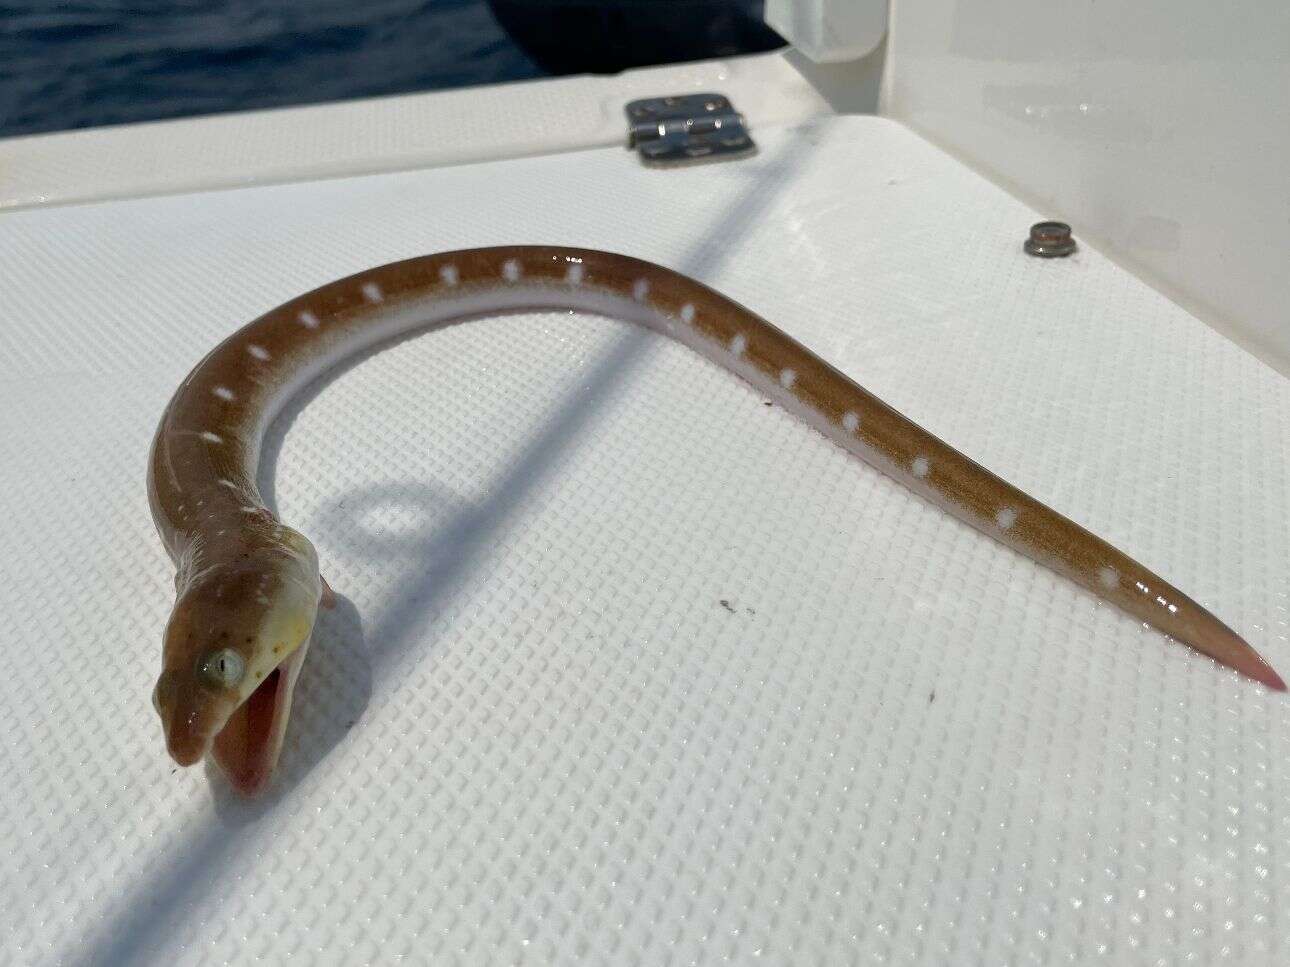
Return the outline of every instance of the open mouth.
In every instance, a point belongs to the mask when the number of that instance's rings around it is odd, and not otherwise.
[[[280,752],[289,712],[291,695],[306,648],[298,648],[265,678],[246,701],[234,711],[221,731],[216,735],[211,752],[213,758],[235,789],[244,795],[254,795],[264,788],[272,774]]]

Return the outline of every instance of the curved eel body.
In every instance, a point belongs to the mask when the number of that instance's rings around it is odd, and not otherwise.
[[[259,495],[256,478],[262,436],[281,406],[297,389],[341,360],[406,332],[477,314],[519,309],[578,309],[624,319],[671,336],[745,380],[845,449],[975,528],[1053,570],[1164,633],[1274,689],[1286,688],[1279,677],[1243,639],[1193,600],[1099,538],[1005,482],[908,420],[754,313],[686,276],[631,257],[581,249],[524,246],[466,250],[396,262],[325,286],[263,315],[224,341],[198,364],[174,395],[160,422],[150,457],[149,494],[155,524],[176,566],[176,604],[166,630],[162,671],[154,695],[171,755],[186,766],[210,753],[237,789],[252,794],[268,783],[280,749],[293,689],[320,604],[329,597],[310,541],[277,520]]]

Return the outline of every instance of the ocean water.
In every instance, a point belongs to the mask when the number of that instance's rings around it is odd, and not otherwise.
[[[610,70],[650,63],[768,48],[780,42],[759,25],[760,0],[337,0],[0,0],[0,137],[118,123],[510,81],[581,70]]]
[[[0,136],[114,123],[496,82],[538,76],[543,72],[507,36],[482,0],[283,0],[77,0],[71,3],[48,0],[0,0]]]

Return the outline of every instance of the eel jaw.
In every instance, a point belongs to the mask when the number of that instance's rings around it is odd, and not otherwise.
[[[311,640],[307,639],[298,647],[265,678],[248,699],[235,710],[213,741],[210,755],[236,791],[246,796],[255,796],[264,790],[272,775],[280,753],[288,719],[293,692]]]

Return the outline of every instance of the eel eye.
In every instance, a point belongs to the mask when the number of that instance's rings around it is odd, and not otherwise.
[[[199,667],[200,676],[207,684],[221,688],[230,688],[239,684],[245,674],[246,664],[241,655],[233,649],[225,648],[207,653]]]

